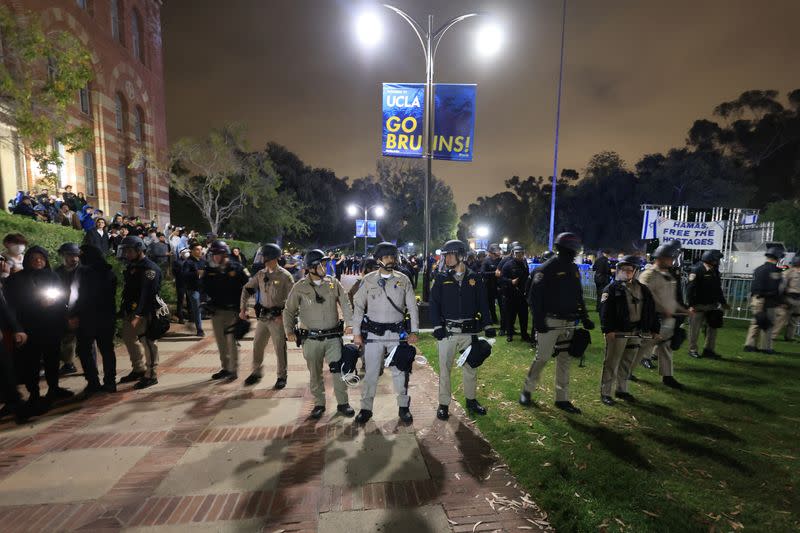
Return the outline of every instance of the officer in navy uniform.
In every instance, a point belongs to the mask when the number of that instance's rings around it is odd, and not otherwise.
[[[498,320],[496,308],[496,305],[500,305],[500,324],[501,330],[504,326],[503,318],[504,312],[501,303],[501,299],[498,293],[498,280],[495,274],[502,256],[502,252],[498,244],[493,243],[489,245],[487,257],[482,261],[480,272],[486,287],[490,314],[492,324],[497,324]]]
[[[353,342],[364,350],[365,375],[362,385],[361,409],[355,419],[357,423],[364,424],[372,417],[373,403],[377,388],[378,378],[386,356],[403,340],[413,345],[417,342],[418,326],[418,313],[415,295],[410,279],[404,274],[396,270],[398,249],[393,243],[383,242],[376,246],[374,254],[378,261],[379,270],[366,275],[353,299]],[[401,421],[408,424],[414,421],[409,409],[408,383],[410,372],[404,372],[395,366],[389,366],[399,408],[398,415]],[[405,322],[407,312],[410,321]]]
[[[698,349],[698,343],[699,335],[703,325],[706,321],[706,314],[712,311],[716,311],[728,305],[723,293],[721,277],[718,268],[721,256],[720,252],[713,250],[703,252],[700,262],[693,266],[690,272],[687,287],[687,301],[689,309],[693,314],[690,319],[689,344],[689,356],[696,358],[701,357]],[[719,358],[715,351],[717,334],[717,328],[706,327],[705,344],[702,357]]]
[[[776,310],[781,303],[782,285],[782,271],[777,267],[777,263],[783,258],[784,252],[780,248],[772,247],[765,252],[766,262],[754,271],[751,287],[751,299],[750,303],[751,311],[754,317],[749,327],[744,348],[744,352],[753,352],[760,351],[766,354],[774,354],[778,353],[773,349],[772,329],[776,319]],[[770,327],[764,328],[758,322],[755,315],[764,314]],[[760,349],[758,345],[759,333],[761,338]]]
[[[535,390],[544,367],[553,356],[557,344],[567,343],[573,338],[575,321],[580,320],[584,328],[588,330],[594,329],[594,324],[589,318],[584,301],[579,271],[574,261],[581,248],[581,242],[575,234],[566,232],[558,235],[554,244],[557,255],[535,269],[528,299],[528,303],[532,310],[534,325],[537,335],[537,352],[520,395],[519,402],[525,406],[532,405],[531,392]],[[569,401],[569,370],[572,358],[567,352],[561,351],[556,358],[556,407],[573,414],[582,412]]]
[[[206,306],[213,315],[211,320],[215,339],[220,354],[221,370],[210,376],[214,380],[222,379],[229,382],[238,379],[238,347],[232,329],[239,318],[240,301],[242,290],[249,278],[243,265],[237,261],[231,259],[230,248],[224,241],[217,240],[212,242],[207,252],[208,260],[208,265],[203,278],[204,291],[208,298]]]
[[[524,256],[525,250],[521,245],[516,245],[512,250],[512,260],[506,262],[501,270],[502,275],[500,279],[504,288],[505,316],[506,321],[505,328],[508,342],[513,341],[514,324],[518,315],[519,319],[521,337],[523,341],[530,342],[531,338],[528,332],[528,308],[525,297],[525,291],[529,274],[528,266]]]
[[[124,285],[122,295],[121,311],[123,319],[121,335],[127,349],[132,365],[132,371],[120,379],[120,383],[137,381],[133,388],[140,389],[149,387],[158,383],[156,369],[159,362],[158,348],[155,342],[147,337],[146,333],[161,285],[162,275],[160,268],[151,260],[145,256],[145,245],[141,238],[136,236],[127,236],[120,243],[119,247],[122,251],[122,257],[128,264],[124,273]]]
[[[514,331],[513,330],[506,332],[505,328],[506,324],[505,310],[506,306],[505,299],[505,283],[502,278],[502,270],[507,263],[513,260],[513,248],[519,245],[518,241],[513,241],[507,248],[508,253],[505,256],[501,256],[497,265],[495,272],[498,294],[500,300],[499,305],[501,312],[499,332],[500,336],[503,336],[507,334],[513,335]]]
[[[440,367],[439,380],[439,405],[436,417],[443,421],[449,419],[449,406],[452,394],[450,379],[450,374],[456,355],[472,344],[472,336],[485,330],[485,334],[492,338],[495,334],[494,329],[490,327],[490,316],[484,283],[481,275],[467,269],[464,262],[468,250],[462,241],[452,240],[446,243],[442,249],[445,270],[438,272],[431,289],[429,310],[431,323],[436,326],[434,334],[438,341],[438,347]],[[467,409],[471,414],[486,415],[486,409],[476,400],[477,382],[477,369],[465,363],[462,367],[464,391]]]

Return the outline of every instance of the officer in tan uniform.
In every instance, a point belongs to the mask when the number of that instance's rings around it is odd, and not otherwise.
[[[322,418],[326,404],[323,377],[323,359],[329,363],[339,361],[342,355],[342,346],[343,326],[352,324],[352,309],[346,292],[335,277],[325,276],[327,259],[321,250],[316,249],[308,252],[305,256],[306,277],[297,282],[290,291],[283,314],[283,324],[287,339],[292,342],[300,341],[310,374],[310,387],[316,403],[310,416],[314,419]],[[348,395],[346,383],[338,375],[334,375],[333,383],[337,404],[337,411],[347,417],[352,417],[355,413],[348,403]],[[339,307],[344,319],[344,324],[339,318]]]
[[[384,357],[402,340],[406,340],[411,344],[417,343],[418,323],[418,312],[414,290],[408,276],[396,271],[398,250],[394,244],[384,242],[377,245],[374,254],[378,261],[379,270],[366,275],[354,297],[353,331],[355,345],[364,346],[364,354],[366,375],[362,384],[361,408],[356,418],[356,423],[365,424],[371,417],[380,369],[384,362]],[[410,372],[403,372],[395,366],[389,366],[399,408],[399,419],[405,423],[413,422],[413,418],[409,410],[408,382]]]
[[[684,388],[673,376],[673,353],[669,342],[675,331],[676,322],[675,313],[689,313],[677,302],[677,281],[670,270],[674,262],[674,249],[667,245],[661,245],[655,250],[653,267],[645,270],[639,275],[639,282],[648,288],[653,296],[656,313],[659,315],[661,326],[659,335],[662,339],[643,339],[636,360],[643,360],[650,357],[654,349],[658,359],[659,373],[662,377],[662,382],[669,387],[679,389]]]
[[[257,272],[243,287],[240,300],[240,319],[248,319],[247,308],[249,297],[258,293],[255,309],[257,321],[254,337],[253,350],[253,363],[251,375],[245,380],[245,385],[252,385],[259,382],[263,376],[263,359],[267,342],[271,339],[276,354],[277,364],[277,378],[274,388],[279,390],[286,386],[287,374],[287,343],[282,321],[282,315],[288,295],[292,288],[294,281],[290,273],[277,263],[283,252],[278,245],[269,243],[263,246],[260,251],[263,260],[264,268]]]
[[[633,401],[633,396],[627,391],[630,374],[642,340],[640,336],[657,336],[660,329],[653,298],[648,288],[634,278],[639,266],[639,257],[628,255],[618,261],[616,269],[616,279],[605,288],[601,296],[600,311],[601,329],[605,336],[606,346],[601,381],[601,402],[611,407],[616,402],[611,396],[612,388],[616,384],[615,396],[626,401]]]
[[[765,252],[766,261],[754,271],[751,287],[751,295],[750,306],[753,318],[749,327],[745,345],[743,349],[746,352],[760,352],[768,354],[775,354],[772,344],[776,310],[779,306],[781,301],[782,279],[782,271],[776,266],[784,254],[782,249],[774,247],[769,249]]]
[[[783,287],[784,305],[780,306],[776,309],[776,318],[775,325],[773,329],[773,341],[777,339],[778,335],[783,331],[785,341],[793,341],[797,329],[800,322],[800,254],[796,254],[791,261],[791,267],[783,272]]]

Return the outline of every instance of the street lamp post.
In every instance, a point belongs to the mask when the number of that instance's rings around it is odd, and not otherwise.
[[[351,216],[355,216],[360,210],[363,210],[364,216],[363,220],[364,222],[364,254],[366,257],[368,250],[368,214],[369,210],[374,210],[376,217],[379,218],[383,216],[385,207],[381,204],[377,204],[367,207],[363,207],[356,204],[352,204],[348,206],[348,212]],[[354,245],[354,254],[355,252],[355,243]]]

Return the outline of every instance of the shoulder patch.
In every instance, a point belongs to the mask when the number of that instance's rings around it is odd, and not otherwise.
[[[469,283],[470,286],[475,286],[476,284],[476,280],[474,278],[470,278],[468,283]]]
[[[145,277],[150,280],[154,280],[156,276],[156,272],[154,270],[148,269],[145,273]]]
[[[235,270],[230,270],[228,274],[229,277],[235,277],[237,275],[237,271]]]

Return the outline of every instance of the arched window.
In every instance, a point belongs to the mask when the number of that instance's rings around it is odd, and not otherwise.
[[[90,87],[88,82],[83,88],[79,89],[79,99],[81,112],[87,115],[91,115],[90,96]]]
[[[143,46],[144,42],[142,29],[143,29],[142,21],[138,11],[134,9],[132,13],[131,22],[131,47],[134,55],[140,62],[144,63],[144,50]]]
[[[134,111],[134,132],[135,138],[137,142],[142,142],[144,137],[144,113],[141,107],[137,106]]]
[[[124,132],[125,124],[124,116],[125,114],[125,108],[124,99],[120,93],[115,93],[115,123],[117,131]]]

